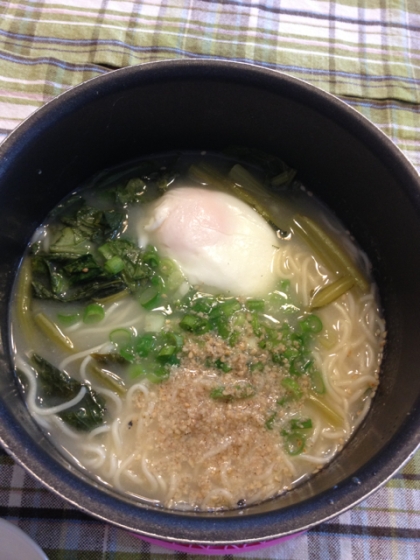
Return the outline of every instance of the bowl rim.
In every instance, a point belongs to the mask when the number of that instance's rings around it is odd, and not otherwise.
[[[221,545],[250,543],[276,539],[309,529],[333,518],[353,507],[384,485],[414,454],[420,445],[420,400],[398,435],[373,459],[337,487],[281,510],[252,514],[252,506],[242,515],[234,516],[179,513],[145,507],[136,507],[116,499],[78,479],[70,472],[61,467],[53,471],[49,460],[29,437],[13,420],[13,416],[0,399],[0,442],[9,454],[35,478],[50,490],[74,506],[92,516],[138,534],[170,542]],[[13,130],[0,146],[0,162],[8,164],[19,151],[31,143],[35,135],[43,134],[50,124],[99,96],[106,96],[124,86],[161,82],[169,80],[206,78],[248,84],[280,94],[286,88],[289,96],[297,95],[300,101],[305,101],[324,115],[334,110],[335,120],[339,117],[340,125],[366,143],[369,147],[392,171],[407,179],[403,185],[420,214],[420,181],[416,170],[398,147],[377,127],[354,109],[336,97],[304,81],[275,70],[240,62],[207,59],[203,60],[167,60],[147,63],[115,70],[103,75],[92,78],[64,92],[38,109]],[[10,357],[2,360],[3,367],[10,367]],[[108,513],[110,506],[115,513],[111,518]]]

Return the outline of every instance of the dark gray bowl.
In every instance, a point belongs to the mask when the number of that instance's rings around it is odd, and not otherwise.
[[[77,87],[54,100],[25,121],[0,147],[0,276],[1,312],[0,441],[11,455],[46,486],[86,512],[137,533],[170,541],[215,544],[248,543],[275,538],[307,529],[346,510],[371,494],[411,457],[420,441],[420,189],[418,175],[401,153],[379,130],[343,103],[309,85],[275,72],[242,64],[208,61],[154,63],[115,71]],[[125,500],[95,483],[71,465],[46,440],[28,414],[14,378],[9,354],[8,303],[15,272],[25,247],[35,228],[60,199],[95,172],[148,153],[176,149],[221,149],[232,144],[248,145],[278,155],[297,169],[304,183],[335,211],[370,257],[382,299],[388,330],[388,339],[379,389],[370,412],[355,436],[331,465],[302,486],[277,499],[237,512],[199,514],[171,512]]]

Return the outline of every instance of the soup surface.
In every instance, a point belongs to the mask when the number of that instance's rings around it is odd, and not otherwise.
[[[366,415],[377,386],[385,332],[367,260],[340,223],[294,178],[294,172],[276,158],[244,149],[232,149],[224,154],[172,154],[145,159],[102,173],[62,202],[37,230],[23,260],[16,283],[11,312],[11,333],[16,369],[30,413],[63,454],[100,481],[122,493],[170,508],[205,510],[241,507],[280,495],[328,464],[337,454]]]

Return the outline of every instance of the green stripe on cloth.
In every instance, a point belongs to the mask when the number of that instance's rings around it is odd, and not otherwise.
[[[294,1],[270,2],[211,1],[111,2],[102,3],[96,0],[79,2],[32,2],[27,5],[16,2],[1,2],[0,51],[5,62],[7,55],[25,57],[31,61],[52,57],[67,63],[119,67],[162,58],[203,57],[227,58],[256,63],[282,70],[311,82],[337,95],[377,99],[395,99],[415,103],[420,102],[420,5],[415,2],[394,2],[383,7],[373,2],[362,8],[351,2],[340,3],[308,1],[299,9]],[[72,77],[71,84],[78,83],[77,76]]]

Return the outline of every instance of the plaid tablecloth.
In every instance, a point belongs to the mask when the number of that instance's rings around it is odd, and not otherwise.
[[[336,95],[362,113],[384,131],[420,170],[420,2],[415,0],[126,0],[0,0],[0,139],[4,138],[23,119],[54,96],[87,79],[124,66],[163,59],[198,58],[226,59],[259,64],[300,78]],[[420,557],[420,451],[386,486],[351,511],[288,542],[257,552],[244,552],[240,556],[286,560],[414,560]],[[51,560],[159,558],[170,555],[181,556],[141,541],[126,532],[90,518],[69,506],[36,483],[0,449],[0,516],[17,524],[41,546]]]

